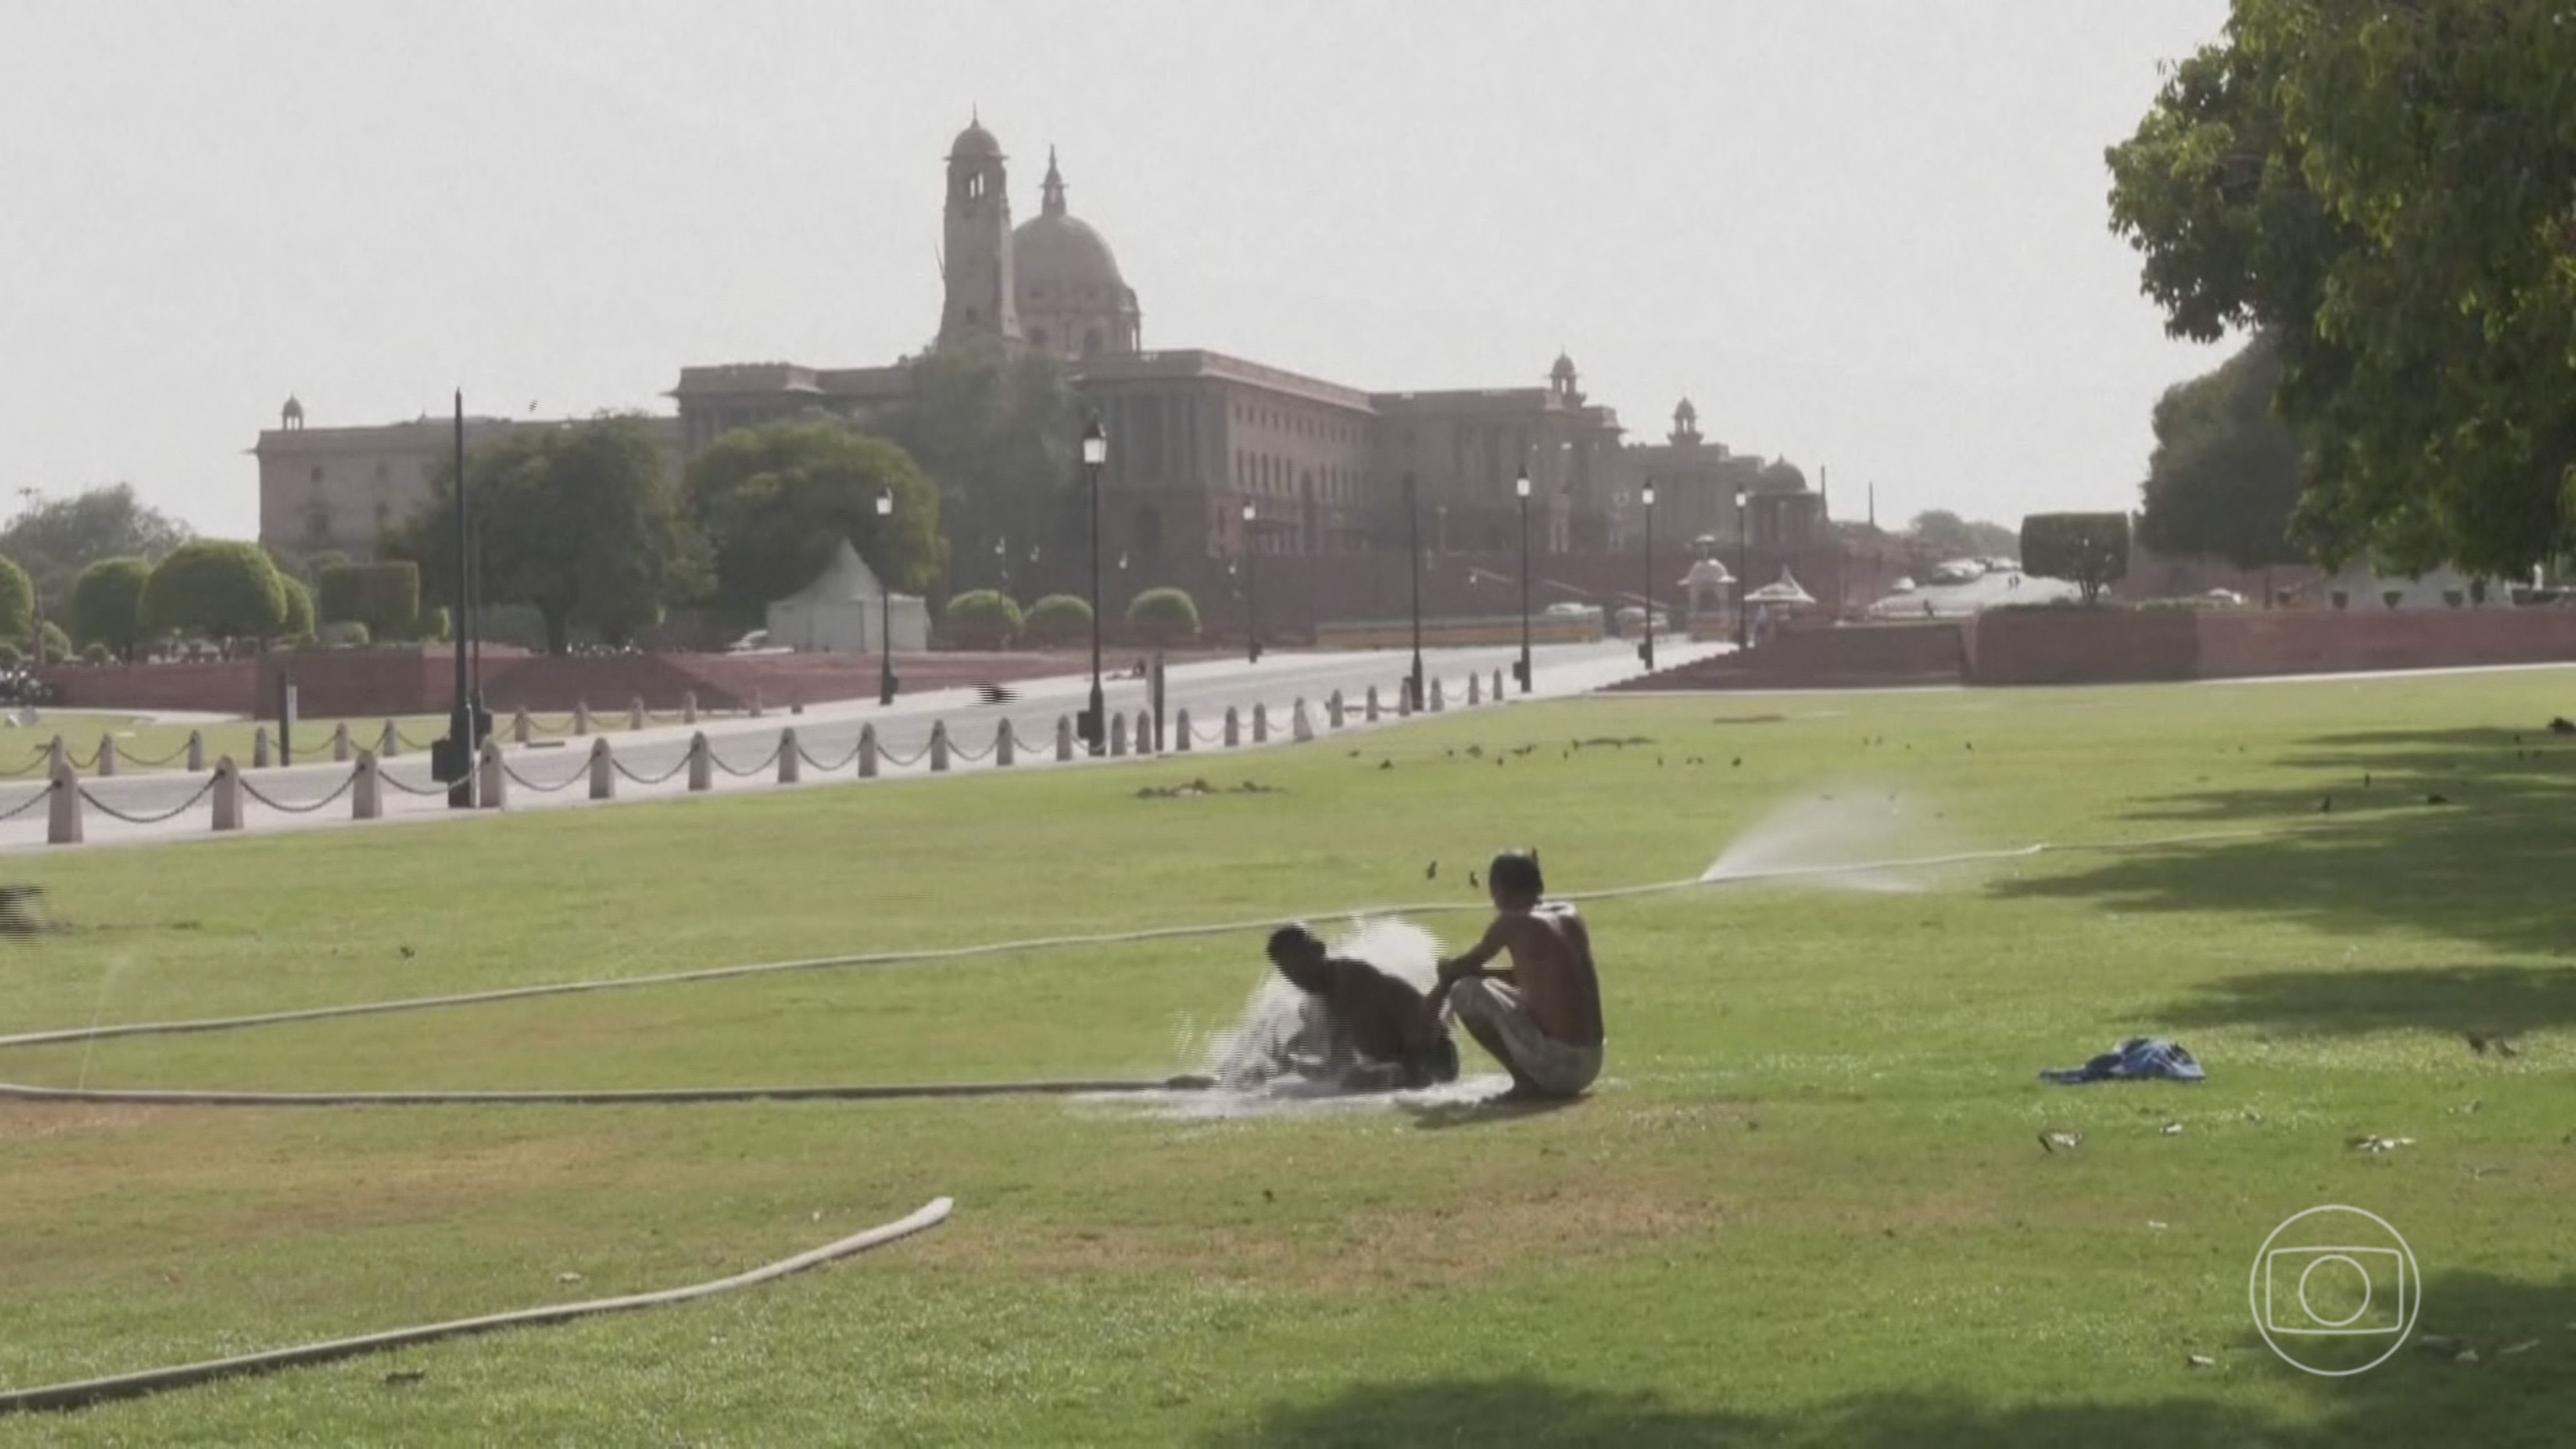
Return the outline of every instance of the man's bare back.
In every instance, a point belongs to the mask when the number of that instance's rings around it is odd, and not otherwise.
[[[1547,902],[1535,854],[1506,853],[1493,861],[1487,877],[1497,913],[1474,948],[1441,963],[1432,1007],[1444,1007],[1511,1072],[1517,1094],[1559,1097],[1577,1096],[1598,1074],[1606,1038],[1596,970],[1586,926],[1570,902]],[[1508,954],[1510,967],[1491,971],[1487,964]]]
[[[1574,1046],[1599,1046],[1605,1037],[1597,976],[1586,926],[1571,902],[1544,902],[1526,913],[1498,915],[1495,928],[1505,933],[1505,948],[1512,962],[1510,976],[1519,989],[1530,1015],[1550,1037]]]

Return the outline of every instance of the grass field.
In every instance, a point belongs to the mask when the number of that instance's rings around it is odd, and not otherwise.
[[[0,731],[0,778],[40,779],[51,738],[61,734],[76,768],[84,775],[96,774],[94,761],[103,736],[115,735],[121,773],[184,768],[184,751],[191,733],[203,733],[208,766],[228,754],[245,767],[253,760],[259,720],[235,720],[205,724],[156,723],[144,716],[46,709],[34,725]],[[372,716],[364,719],[299,719],[293,736],[294,764],[327,762],[335,726],[346,723],[356,748],[374,748],[386,719]],[[420,753],[447,729],[445,716],[408,716],[394,719],[405,752]],[[535,739],[569,738],[573,717],[565,713],[532,715]],[[594,734],[623,733],[630,718],[626,710],[594,714],[590,727]],[[505,741],[511,739],[512,716],[495,715],[495,733]],[[678,716],[668,713],[648,718],[648,724],[672,724]],[[266,723],[273,751],[278,744],[274,721]]]
[[[1496,847],[1535,842],[1565,892],[1688,876],[1780,809],[1898,796],[1913,851],[2205,838],[1948,868],[1915,894],[1746,885],[1592,906],[1612,1040],[1606,1083],[1569,1109],[1464,1120],[1387,1111],[1205,1123],[1051,1100],[600,1108],[194,1109],[0,1105],[0,1387],[31,1385],[735,1272],[955,1195],[948,1225],[850,1263],[697,1307],[464,1341],[51,1418],[0,1419],[0,1444],[1865,1444],[2557,1444],[2576,1420],[2576,744],[2538,730],[2576,705],[2576,676],[2526,673],[2380,683],[1574,702],[1460,716],[1295,750],[994,777],[22,859],[67,933],[0,953],[0,1032],[334,1003],[792,957],[1452,899]],[[1232,1020],[1261,967],[1254,935],[752,980],[0,1055],[0,1079],[46,1084],[292,1088],[647,1086],[1162,1074],[1196,1065],[1184,1037]],[[2248,1316],[2248,1270],[2275,1223],[2328,1202],[2368,1207],[2407,1234],[2425,1281],[2420,1329],[2478,1348],[2474,1363],[2412,1348],[2356,1378],[2315,1378],[2275,1359]],[[2034,1078],[2141,1032],[2176,1036],[2209,1067],[2206,1085],[2041,1086]],[[1280,791],[1145,801],[1136,789],[1199,776]],[[2363,1133],[2416,1140],[2385,1155],[2348,1148]],[[1422,917],[1454,945],[1475,916]]]

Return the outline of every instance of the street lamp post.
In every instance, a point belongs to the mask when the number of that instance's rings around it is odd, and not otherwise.
[[[892,628],[890,579],[884,562],[890,549],[894,500],[890,490],[880,494],[876,501],[876,514],[880,521],[878,532],[880,562],[878,568],[881,592],[879,624],[880,681],[880,706],[890,706],[896,696],[898,684],[892,663]]]
[[[1261,652],[1258,634],[1257,599],[1255,564],[1256,547],[1255,542],[1256,504],[1248,499],[1241,508],[1244,525],[1244,569],[1247,617],[1247,662],[1258,664]]]
[[[432,773],[448,785],[449,808],[473,809],[477,803],[474,758],[477,719],[469,668],[470,638],[472,634],[471,595],[467,574],[470,563],[472,537],[469,520],[464,419],[460,389],[455,395],[453,420],[454,486],[454,525],[457,554],[453,593],[455,607],[452,620],[454,685],[454,705],[441,768]]]
[[[1100,484],[1107,453],[1107,437],[1096,414],[1088,420],[1081,439],[1081,455],[1088,485],[1091,568],[1091,681],[1088,706],[1083,722],[1083,736],[1089,753],[1096,756],[1104,752],[1106,743],[1105,700],[1102,684],[1100,522]]]
[[[1733,491],[1738,537],[1736,644],[1739,651],[1749,648],[1749,533],[1746,516],[1747,492],[1741,485]]]
[[[1525,470],[1516,479],[1515,486],[1520,516],[1521,566],[1521,650],[1517,668],[1521,692],[1525,695],[1532,691],[1530,543],[1529,538],[1529,514],[1531,483]]]
[[[1655,609],[1653,598],[1655,579],[1652,552],[1652,525],[1655,490],[1650,480],[1643,488],[1645,597],[1642,654],[1643,666],[1650,672],[1654,669]]]
[[[1411,590],[1411,666],[1407,685],[1411,706],[1418,711],[1423,708],[1424,664],[1422,653],[1422,626],[1420,581],[1421,557],[1419,534],[1419,513],[1415,475],[1409,471],[1402,476],[1408,519],[1408,550]]]

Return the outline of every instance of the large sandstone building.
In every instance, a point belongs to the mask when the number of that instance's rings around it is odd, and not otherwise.
[[[1082,407],[1100,420],[1110,439],[1102,506],[1103,548],[1143,561],[1236,557],[1248,547],[1265,554],[1334,555],[1404,547],[1404,479],[1415,479],[1426,550],[1503,553],[1519,548],[1518,476],[1532,479],[1531,547],[1552,554],[1635,548],[1642,525],[1641,490],[1650,477],[1658,485],[1657,530],[1677,550],[1695,535],[1736,538],[1738,488],[1748,495],[1742,517],[1758,545],[1794,553],[1822,535],[1823,503],[1795,468],[1743,456],[1700,437],[1694,408],[1684,400],[1665,443],[1623,448],[1616,411],[1587,397],[1573,359],[1561,354],[1533,385],[1410,391],[1370,391],[1204,349],[1147,349],[1141,304],[1102,233],[1070,212],[1064,175],[1051,152],[1035,217],[1013,224],[1007,154],[979,121],[957,135],[946,160],[939,344],[1042,353],[1063,362]],[[291,548],[363,550],[377,528],[417,506],[448,435],[442,420],[380,428],[306,429],[292,404],[282,427],[261,435],[262,539]],[[821,411],[867,427],[904,398],[908,374],[901,364],[846,369],[767,362],[683,368],[676,388],[675,452],[691,456],[728,430]],[[514,425],[486,419],[468,430],[486,437]]]

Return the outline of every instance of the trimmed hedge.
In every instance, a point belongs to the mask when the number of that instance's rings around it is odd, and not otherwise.
[[[281,576],[287,614],[282,627],[282,635],[293,640],[313,635],[315,627],[314,601],[310,592],[299,579],[291,575]]]
[[[1133,599],[1127,612],[1126,625],[1129,632],[1143,641],[1157,645],[1167,645],[1194,639],[1199,632],[1200,620],[1194,601],[1186,591],[1171,586],[1145,590]]]
[[[1076,596],[1057,594],[1038,599],[1025,613],[1022,625],[1022,638],[1039,647],[1056,647],[1069,644],[1087,637],[1093,621],[1092,610],[1086,601]]]
[[[956,596],[949,601],[943,617],[944,629],[956,642],[974,647],[998,649],[1005,647],[1022,628],[1023,616],[1015,601],[995,590],[974,590]]]
[[[275,636],[286,621],[287,603],[283,581],[270,558],[254,544],[236,541],[200,539],[182,545],[155,565],[141,600],[142,621],[153,634],[176,631],[222,638],[266,639]]]
[[[86,645],[103,646],[117,656],[129,658],[147,635],[142,622],[141,601],[152,571],[150,562],[140,557],[100,559],[84,568],[75,580],[69,602],[74,632]]]
[[[317,618],[324,623],[356,622],[366,626],[372,638],[392,640],[426,636],[422,631],[418,566],[409,560],[362,564],[338,564],[317,572]]]

